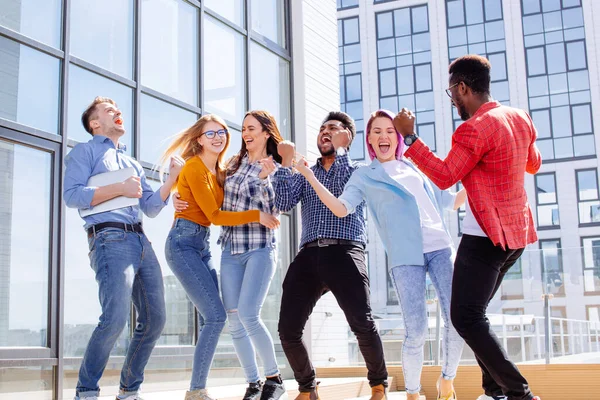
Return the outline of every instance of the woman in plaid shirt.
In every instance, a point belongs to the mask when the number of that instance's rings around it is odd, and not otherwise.
[[[257,223],[236,226],[223,226],[219,241],[222,247],[221,264],[221,290],[235,349],[249,384],[244,399],[276,400],[286,393],[279,372],[272,337],[260,317],[260,313],[276,268],[275,232]],[[241,211],[256,209],[266,213],[277,215],[272,182],[273,163],[261,163],[265,159],[271,159],[280,164],[281,158],[277,151],[277,145],[283,140],[274,117],[266,111],[250,111],[245,116],[242,126],[242,145],[239,153],[230,160],[225,185],[225,196],[222,209],[226,211]],[[263,363],[266,380],[263,386],[261,382],[255,352],[259,355]]]

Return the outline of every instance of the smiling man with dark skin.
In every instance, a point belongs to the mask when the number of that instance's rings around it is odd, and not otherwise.
[[[484,394],[477,400],[540,400],[531,393],[526,380],[510,360],[493,331],[486,316],[487,306],[500,286],[504,276],[520,257],[527,245],[538,241],[531,212],[524,186],[525,173],[536,174],[542,164],[541,155],[535,144],[537,133],[530,116],[524,111],[502,105],[492,99],[490,92],[490,75],[491,65],[485,57],[468,55],[455,60],[449,67],[449,86],[446,91],[464,123],[453,133],[451,150],[445,159],[441,159],[431,151],[414,130],[415,116],[410,110],[402,109],[394,119],[395,128],[401,133],[408,148],[404,154],[441,189],[446,189],[461,181],[467,193],[466,215],[463,224],[463,235],[457,252],[452,286],[451,317],[453,325],[473,351],[482,370]]]
[[[305,325],[315,305],[322,295],[331,291],[345,315],[349,325],[356,336],[368,370],[368,377],[372,392],[371,400],[382,400],[386,397],[387,375],[382,344],[371,313],[368,275],[365,259],[366,229],[364,217],[364,202],[359,205],[356,212],[343,218],[338,218],[323,204],[312,187],[301,174],[292,170],[295,153],[294,143],[282,141],[277,148],[282,158],[282,167],[275,172],[274,187],[276,195],[276,207],[283,212],[290,210],[301,202],[302,234],[299,252],[291,264],[284,280],[279,325],[281,343],[299,386],[300,395],[295,400],[317,400],[316,375],[307,350],[302,338]],[[360,165],[350,160],[347,152],[355,133],[354,121],[344,112],[330,112],[323,121],[317,140],[317,144],[321,157],[312,168],[315,177],[335,195],[339,196],[351,175]]]

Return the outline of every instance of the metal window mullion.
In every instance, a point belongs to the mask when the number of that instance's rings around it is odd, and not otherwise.
[[[246,110],[251,110],[251,86],[250,82],[251,76],[251,61],[250,48],[251,44],[250,33],[252,29],[251,24],[251,0],[244,0],[245,4],[245,15],[246,35],[245,39],[246,45],[244,61],[246,65],[245,72],[245,92]]]
[[[65,53],[64,52],[49,45],[40,42],[20,33],[0,25],[0,37],[6,37],[6,38],[16,42],[21,45],[25,45],[29,47],[39,51],[45,54],[58,58],[64,58]]]
[[[203,40],[204,18],[204,0],[200,5],[198,11],[198,29],[197,33],[198,43],[197,50],[198,72],[198,96],[197,105],[200,109],[200,115],[202,115],[204,111],[204,95],[203,88],[204,90],[203,59],[203,51],[204,47]]]
[[[56,169],[60,170],[58,183],[60,188],[58,195],[59,203],[57,207],[59,211],[58,224],[58,265],[56,277],[57,290],[53,290],[57,299],[55,320],[57,329],[54,333],[57,362],[54,377],[54,398],[61,400],[63,395],[64,381],[64,351],[63,347],[64,339],[64,309],[66,266],[66,208],[62,196],[64,186],[62,165],[68,150],[68,133],[67,129],[69,77],[70,65],[70,22],[71,0],[64,0],[62,14],[63,42],[64,56],[62,68],[61,95],[61,117],[60,128],[62,137],[61,150],[58,157],[59,164]],[[53,183],[57,184],[56,178]]]
[[[132,142],[133,148],[131,153],[133,158],[140,160],[141,126],[141,50],[141,42],[142,38],[141,23],[140,24],[142,8],[141,0],[134,0],[134,39],[134,70],[133,77],[134,81],[133,108],[133,133]],[[132,337],[136,325],[137,315],[133,302],[130,302],[130,317],[129,336]]]

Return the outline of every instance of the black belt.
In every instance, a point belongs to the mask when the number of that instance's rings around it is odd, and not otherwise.
[[[107,228],[116,228],[132,232],[143,233],[142,224],[140,223],[134,224],[130,224],[114,222],[107,222],[103,223],[100,223],[92,226],[87,229],[88,236],[91,236],[100,231]]]
[[[358,246],[364,249],[364,244],[361,242],[351,240],[339,239],[321,238],[323,239],[318,239],[314,241],[304,244],[303,248],[318,247],[325,247],[333,245],[345,245]]]

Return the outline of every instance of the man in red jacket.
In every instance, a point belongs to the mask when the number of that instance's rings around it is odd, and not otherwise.
[[[444,160],[436,156],[414,132],[415,117],[411,111],[404,109],[395,117],[394,125],[403,136],[407,148],[405,155],[442,190],[462,181],[468,196],[462,236],[456,257],[451,305],[451,318],[456,329],[473,351],[482,370],[484,394],[479,399],[493,399],[524,400],[539,399],[531,394],[526,380],[507,356],[486,317],[487,305],[501,285],[503,277],[519,258],[527,245],[537,240],[534,224],[524,185],[524,173],[536,174],[541,165],[541,156],[535,144],[537,132],[527,112],[498,104],[490,95],[490,63],[485,57],[468,55],[455,60],[449,67],[449,87],[446,91],[464,122],[453,134],[451,150]]]

